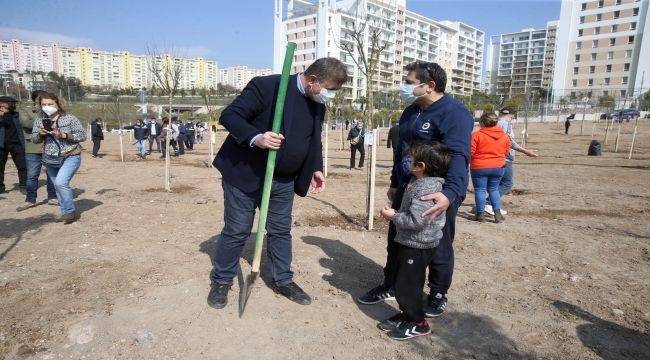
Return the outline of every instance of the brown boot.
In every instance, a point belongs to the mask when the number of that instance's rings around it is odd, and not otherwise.
[[[62,222],[65,224],[70,224],[76,221],[77,220],[76,213],[74,212],[70,213],[69,213],[61,215],[56,221],[57,222]]]
[[[483,212],[477,212],[475,216],[475,221],[482,222],[486,221],[485,220],[485,213]]]
[[[502,214],[500,210],[495,210],[495,216],[494,214],[495,219],[495,223],[500,223],[504,221],[505,221],[505,217]]]

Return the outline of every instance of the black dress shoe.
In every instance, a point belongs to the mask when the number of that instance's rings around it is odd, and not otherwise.
[[[227,296],[231,286],[230,284],[222,284],[216,283],[212,285],[207,299],[208,305],[216,309],[220,309],[225,307],[228,300]]]
[[[302,290],[296,283],[292,282],[283,286],[277,286],[277,292],[278,292],[292,301],[302,305],[308,305],[311,303],[311,299],[309,295]]]

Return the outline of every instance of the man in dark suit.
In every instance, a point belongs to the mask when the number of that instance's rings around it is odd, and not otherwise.
[[[335,58],[322,58],[317,60],[302,73],[293,75],[289,78],[280,133],[271,132],[280,75],[271,75],[252,79],[237,98],[221,113],[220,123],[230,132],[212,163],[221,172],[224,197],[224,226],[216,246],[211,275],[211,288],[207,301],[210,306],[219,309],[227,305],[227,295],[237,271],[242,250],[251,233],[255,211],[260,204],[267,158],[268,149],[278,150],[269,203],[266,228],[267,234],[267,253],[272,279],[278,292],[296,303],[307,305],[311,303],[311,299],[293,280],[293,273],[290,268],[292,259],[291,217],[294,193],[304,197],[310,188],[312,193],[321,193],[325,187],[322,156],[321,129],[325,114],[325,104],[334,98],[336,92],[347,80],[348,75],[345,65]]]
[[[147,126],[149,131],[148,142],[149,140],[149,149],[148,154],[151,154],[154,142],[155,142],[156,146],[157,152],[161,152],[161,146],[159,137],[162,130],[162,126],[153,119],[152,118]]]

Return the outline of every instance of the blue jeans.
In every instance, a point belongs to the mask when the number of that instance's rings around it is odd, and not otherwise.
[[[245,193],[226,181],[221,181],[224,194],[224,226],[216,246],[211,275],[211,283],[231,284],[239,269],[239,259],[246,242],[250,237],[256,210],[260,205],[260,193]],[[267,257],[270,264],[272,279],[277,286],[283,286],[293,281],[293,273],[290,268],[292,260],[292,244],[291,231],[292,219],[291,215],[294,195],[294,179],[274,179],[272,184],[266,223],[267,241]]]
[[[472,169],[470,172],[475,194],[476,212],[480,213],[485,211],[486,201],[486,190],[489,195],[489,200],[494,210],[500,210],[501,201],[500,200],[499,185],[504,173],[504,168],[486,168],[482,169]]]
[[[514,174],[513,161],[506,160],[506,164],[504,170],[503,176],[502,177],[498,188],[500,196],[502,196],[509,192],[512,188],[514,184]]]
[[[146,153],[146,149],[145,144],[146,139],[141,139],[143,140],[136,140],[135,145],[139,152],[141,157],[145,157]]]
[[[34,203],[36,202],[38,185],[39,178],[42,166],[41,155],[40,153],[26,153],[25,156],[27,170],[26,191],[26,202]],[[49,175],[47,177],[47,198],[52,199],[56,198],[56,191]]]
[[[79,168],[81,163],[81,155],[73,155],[66,158],[60,168],[51,167],[46,165],[46,171],[48,175],[52,180],[55,188],[62,216],[76,211],[73,200],[73,192],[70,186],[70,181]]]

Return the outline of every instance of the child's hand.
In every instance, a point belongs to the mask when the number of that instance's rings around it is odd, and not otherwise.
[[[390,220],[394,217],[395,213],[395,209],[391,208],[387,205],[383,207],[380,212],[381,216],[386,220]]]

